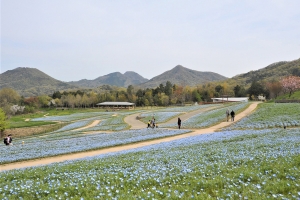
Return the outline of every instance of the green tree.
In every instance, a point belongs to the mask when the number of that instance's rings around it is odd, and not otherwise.
[[[172,95],[173,91],[173,87],[170,81],[168,81],[167,80],[166,85],[164,89],[165,94],[169,96]]]
[[[250,99],[252,99],[252,95],[256,97],[260,95],[265,94],[265,91],[263,85],[256,81],[253,81],[249,89],[248,88],[248,92]]]
[[[198,91],[197,89],[194,89],[192,93],[192,97],[194,102],[200,102],[201,100],[201,96]]]
[[[4,135],[4,130],[8,128],[9,128],[9,123],[5,120],[7,119],[4,111],[0,108],[0,131],[1,139]]]
[[[246,95],[246,91],[244,87],[239,85],[236,85],[233,90],[234,90],[234,93],[235,97],[245,97]]]
[[[52,98],[55,99],[57,98],[60,99],[62,95],[59,91],[57,91],[53,93]]]
[[[38,97],[39,102],[39,106],[42,107],[48,107],[48,104],[51,99],[50,97],[46,95],[43,95]]]
[[[130,84],[127,88],[127,91],[128,101],[132,102],[133,100],[134,87],[131,85]]]
[[[218,85],[215,87],[215,91],[218,93],[221,93],[224,89],[224,87],[220,85]]]
[[[6,114],[6,115],[10,116],[11,113],[10,108],[13,105],[19,104],[19,103],[21,99],[20,95],[14,90],[10,88],[4,88],[0,90],[0,106]]]

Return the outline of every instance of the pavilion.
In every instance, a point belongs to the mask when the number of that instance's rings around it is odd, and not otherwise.
[[[120,109],[134,109],[135,105],[135,103],[125,102],[104,102],[96,104],[98,107],[101,106],[103,108]]]

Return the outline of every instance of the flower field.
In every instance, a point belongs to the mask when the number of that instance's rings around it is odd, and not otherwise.
[[[191,128],[189,129],[196,128],[202,128],[214,125],[214,124],[219,123],[225,120],[225,115],[226,109],[234,110],[236,114],[250,105],[247,103],[236,103],[234,104],[230,104],[230,106],[227,106],[209,111],[200,113],[196,115],[183,122],[182,123],[182,127],[185,128]],[[163,127],[175,127],[178,125],[174,123],[170,123],[170,124],[163,125]]]
[[[82,127],[86,126],[94,121],[92,120],[84,120],[82,121],[78,121],[67,125],[61,128],[56,131],[53,132],[60,132],[67,131]]]
[[[205,105],[198,105],[186,106],[178,107],[174,107],[166,108],[159,111],[163,112],[189,112],[194,111],[196,110],[205,108],[215,106],[221,106],[220,104],[218,105],[209,104]]]
[[[142,120],[145,124],[146,123],[154,117],[156,122],[157,123],[161,123],[169,120],[183,113],[181,112],[150,112],[146,113],[142,113],[140,116],[144,118],[141,118],[141,122]]]
[[[5,163],[31,159],[58,155],[70,153],[79,152],[108,147],[127,144],[142,141],[176,135],[186,133],[190,130],[174,130],[152,129],[142,129],[140,130],[132,130],[109,133],[109,134],[104,133],[92,134],[84,134],[79,131],[73,131],[58,133],[49,134],[44,137],[32,137],[24,140],[24,145],[20,140],[15,141],[14,145],[8,146],[1,145],[0,150],[3,154],[0,158],[0,162],[1,164]]]
[[[129,128],[129,125],[124,122],[124,116],[122,115],[118,116],[113,116],[109,118],[103,120],[97,125],[93,127],[85,129],[84,131],[120,131]]]
[[[253,113],[220,132],[195,136],[140,148],[44,166],[0,172],[0,199],[225,199],[300,199],[300,111],[300,104],[275,104],[263,103]],[[123,131],[129,127],[124,121],[124,117],[130,112],[114,114],[103,112],[102,113],[73,116],[59,116],[65,121],[71,123],[56,131],[24,138],[24,144],[19,140],[14,140],[14,145],[8,146],[0,146],[1,155],[0,160],[1,164],[24,160],[98,149],[187,133],[190,130],[144,129]],[[244,103],[220,105],[220,108],[201,113],[183,122],[183,128],[200,128],[213,125],[225,120],[225,111],[228,107],[237,113],[245,108],[250,104]],[[157,111],[166,121],[177,116],[169,113],[180,113],[194,111],[188,106],[185,111],[181,107],[177,110],[161,110]],[[99,133],[88,134],[84,133],[87,129],[79,131],[73,130],[87,125],[97,119],[101,120],[98,125],[89,129]],[[122,130],[117,132],[100,133],[107,128],[109,130]]]
[[[108,154],[95,157],[45,166],[25,169],[8,171],[0,174],[0,199],[7,199],[300,199],[300,129],[237,130],[196,136],[179,140],[121,152]]]
[[[257,110],[255,112],[236,123],[223,130],[240,129],[257,129],[274,128],[279,127],[283,128],[284,126],[289,127],[296,127],[300,126],[300,108],[299,104],[287,103],[286,104],[282,103],[274,104],[276,103],[265,103],[259,105]]]

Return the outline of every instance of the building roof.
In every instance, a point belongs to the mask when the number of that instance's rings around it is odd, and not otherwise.
[[[124,102],[101,102],[103,103],[99,103],[95,105],[106,106],[134,106],[135,104],[136,103]]]
[[[211,98],[212,100],[221,101],[228,101],[235,102],[244,101],[248,101],[249,98],[247,97],[233,97],[235,98],[230,97],[232,98],[228,97],[229,98],[225,97],[223,98]]]

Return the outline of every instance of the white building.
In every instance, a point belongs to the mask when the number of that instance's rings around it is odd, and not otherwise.
[[[258,98],[258,100],[263,101],[267,100],[266,99],[264,96],[260,95],[256,98]]]
[[[224,97],[222,98],[212,98],[213,102],[248,102],[248,99],[250,98],[246,97]]]

